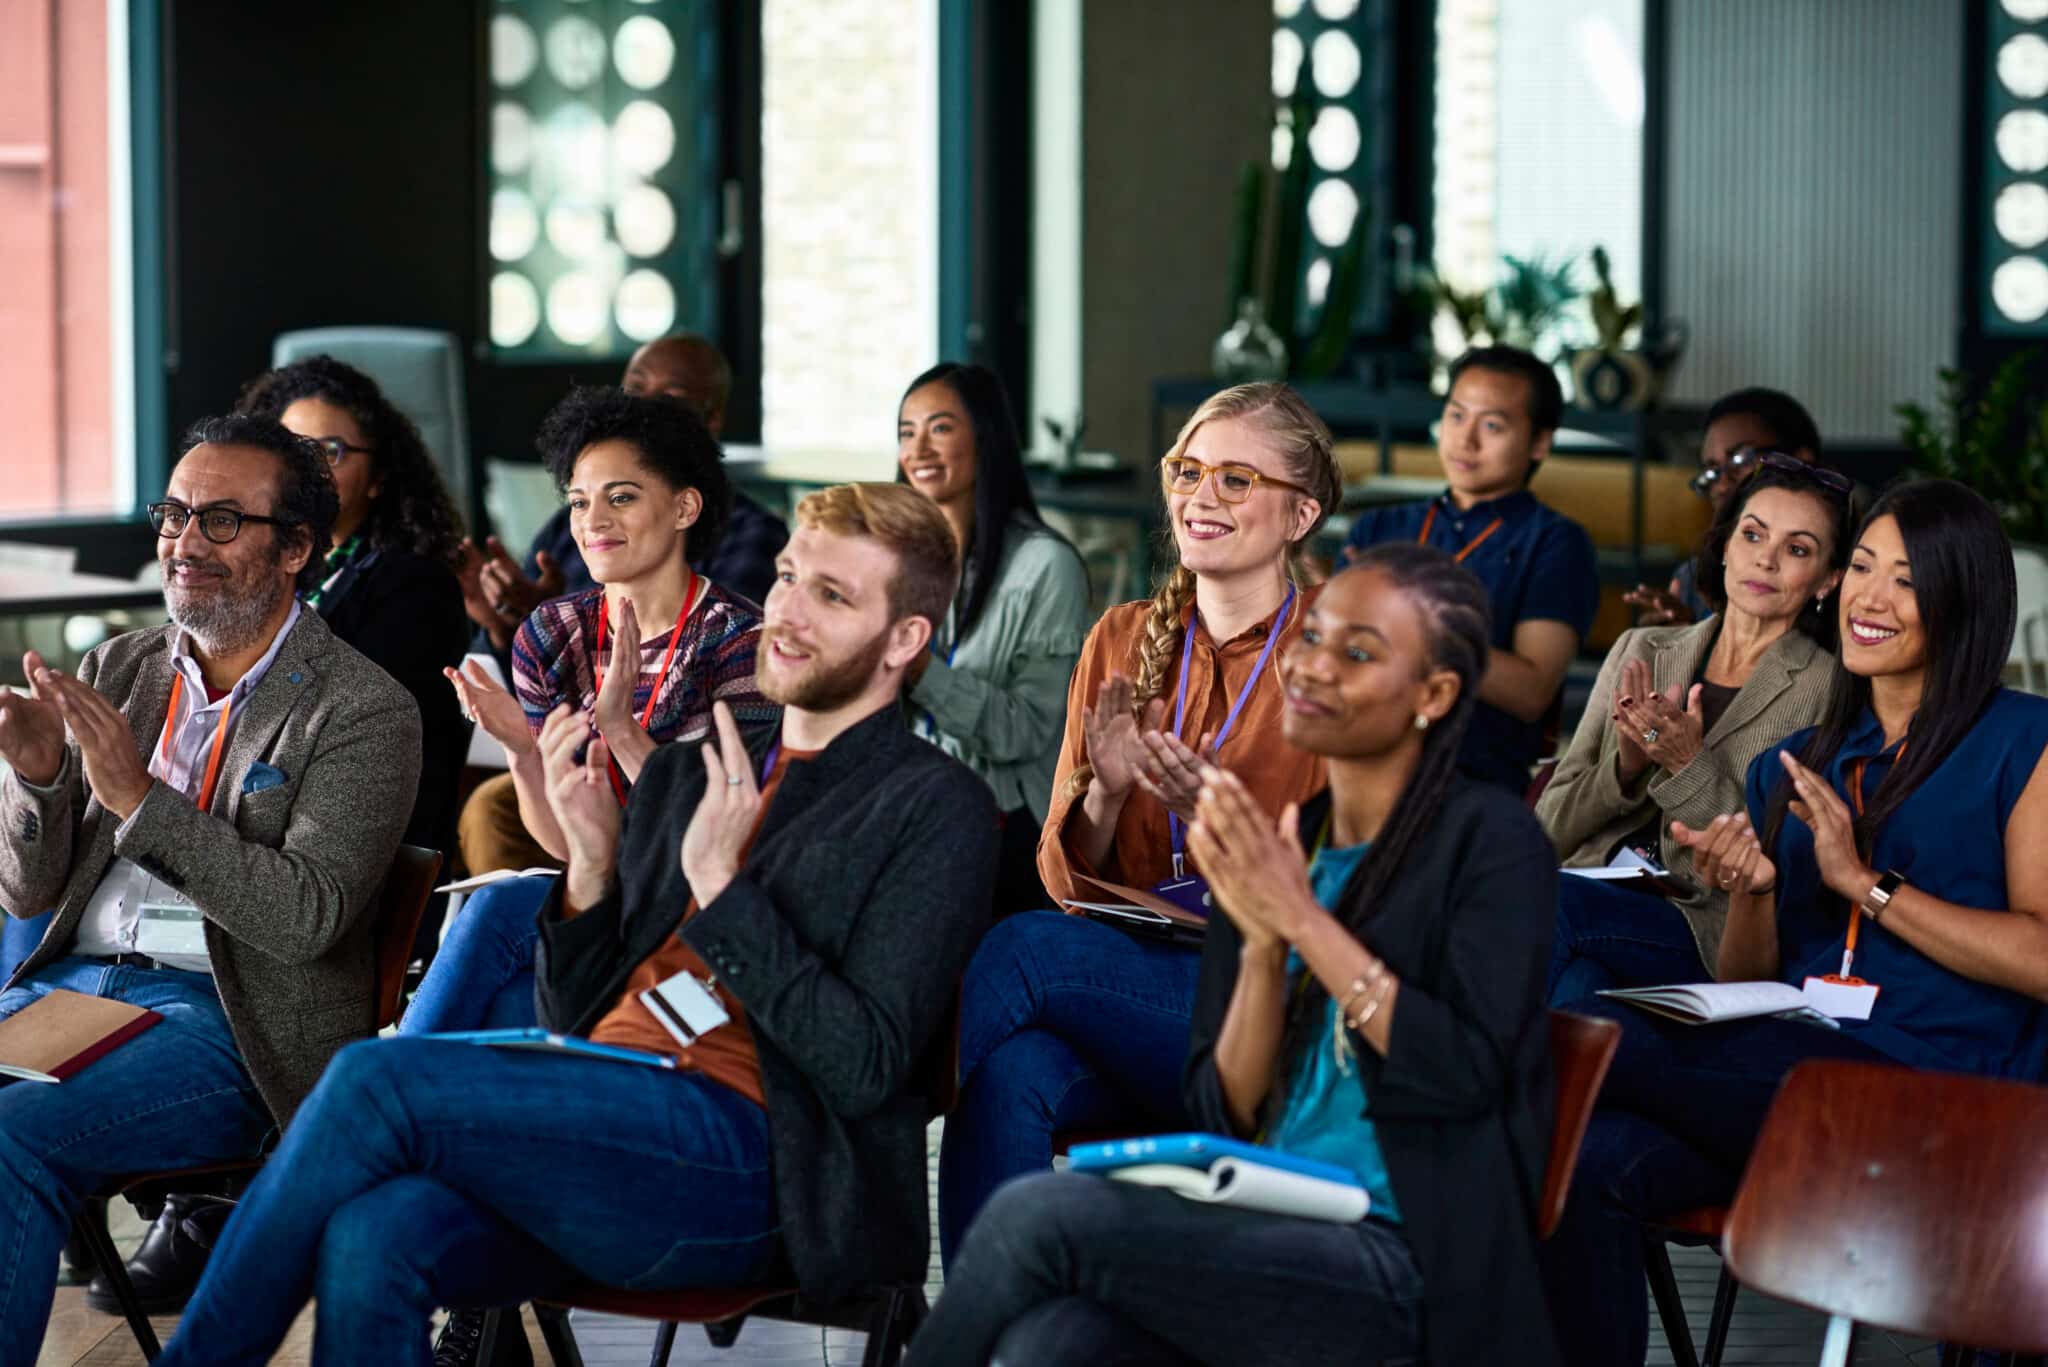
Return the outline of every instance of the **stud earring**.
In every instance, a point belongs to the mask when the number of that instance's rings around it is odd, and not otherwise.
[[[1417,714],[1414,721],[1414,727],[1419,731],[1426,731],[1430,723],[1429,718],[1423,714]]]

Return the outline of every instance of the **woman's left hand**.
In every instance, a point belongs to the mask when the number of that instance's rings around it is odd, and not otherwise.
[[[1673,775],[1679,772],[1697,756],[1703,744],[1705,726],[1701,701],[1702,686],[1693,684],[1682,709],[1677,702],[1678,688],[1675,684],[1667,693],[1650,690],[1618,699],[1616,706],[1617,724],[1634,737],[1651,761]]]
[[[1203,736],[1200,751],[1190,747],[1176,736],[1160,730],[1140,731],[1139,738],[1145,760],[1137,774],[1137,785],[1186,822],[1192,823],[1197,802],[1202,792],[1204,775],[1216,765],[1213,733]]]
[[[1781,751],[1779,756],[1794,785],[1798,798],[1789,804],[1789,811],[1812,830],[1816,861],[1825,886],[1858,907],[1877,881],[1877,875],[1863,860],[1856,846],[1853,817],[1847,804],[1831,786],[1787,752]]]
[[[595,700],[592,717],[599,731],[615,744],[623,728],[638,725],[632,711],[635,690],[639,679],[641,634],[636,612],[630,600],[621,598],[610,635],[610,659],[604,662],[606,673]]]
[[[1288,803],[1276,821],[1265,814],[1239,778],[1225,770],[1208,768],[1189,835],[1189,848],[1213,895],[1214,902],[1232,921],[1249,947],[1294,943],[1303,919],[1321,912],[1308,880],[1307,862],[1297,835],[1298,807]]]

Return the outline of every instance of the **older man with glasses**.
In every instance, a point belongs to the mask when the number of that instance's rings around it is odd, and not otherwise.
[[[54,1086],[19,1081],[0,1088],[0,1362],[33,1362],[51,1306],[59,1249],[78,1206],[113,1175],[252,1158],[287,1121],[339,1047],[370,1033],[376,1009],[369,909],[400,838],[418,780],[422,729],[412,697],[300,606],[326,551],[338,503],[325,452],[266,418],[207,419],[187,434],[164,499],[149,506],[172,623],[118,637],[89,654],[71,678],[26,655],[29,693],[0,696],[0,757],[13,772],[0,782],[0,903],[17,916],[55,912],[40,944],[0,993],[0,1018],[33,1005],[59,1022],[91,1008],[77,996],[113,999],[156,1013],[158,1021]]]

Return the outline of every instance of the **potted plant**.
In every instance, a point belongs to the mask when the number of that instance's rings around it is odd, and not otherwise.
[[[2048,403],[2031,381],[2041,354],[2031,349],[2013,354],[1998,367],[1980,393],[1972,395],[1967,377],[1953,367],[1940,370],[1940,395],[1934,412],[1916,403],[1901,403],[1894,410],[1901,423],[1901,438],[1912,454],[1911,466],[1917,474],[1957,480],[1979,491],[1997,512],[2010,539],[2017,544],[2048,549]]]
[[[1652,405],[1683,351],[1685,336],[1683,324],[1669,323],[1660,333],[1656,345],[1643,345],[1642,330],[1644,311],[1641,302],[1622,304],[1613,283],[1610,256],[1598,245],[1590,253],[1597,284],[1586,297],[1597,341],[1595,346],[1573,349],[1568,356],[1576,404],[1587,409],[1635,411]]]
[[[1487,288],[1463,292],[1431,270],[1419,271],[1412,297],[1417,315],[1432,320],[1429,340],[1433,353],[1433,368],[1440,382],[1456,354],[1471,347],[1495,343],[1517,346],[1554,361],[1558,353],[1558,334],[1570,306],[1580,297],[1575,260],[1568,256],[1554,260],[1546,253],[1527,257],[1503,256],[1499,277]]]

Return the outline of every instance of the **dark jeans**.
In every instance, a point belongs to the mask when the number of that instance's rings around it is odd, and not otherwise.
[[[1102,924],[1056,912],[1034,911],[1003,920],[985,937],[970,964],[962,990],[958,1104],[946,1121],[940,1168],[941,1248],[948,1267],[976,1213],[1002,1181],[1050,1167],[1055,1131],[1107,1128],[1151,1130],[1187,1128],[1180,1087],[1200,954],[1192,949],[1139,940]]]
[[[9,1016],[57,988],[123,1001],[159,1012],[163,1020],[57,1085],[15,1080],[0,1086],[0,1363],[32,1364],[44,1334],[66,1231],[80,1204],[111,1176],[253,1158],[275,1126],[239,1054],[212,978],[205,973],[112,966],[100,960],[68,956],[0,996],[0,1017]]]
[[[1010,1182],[989,1202],[965,1243],[938,1304],[910,1347],[909,1367],[1030,1367],[1277,1363],[1409,1363],[1420,1358],[1422,1283],[1406,1241],[1393,1227],[1371,1220],[1348,1225],[1267,1215],[1200,1204],[1163,1191],[1075,1173],[1045,1173]]]
[[[264,1365],[309,1297],[317,1301],[315,1355],[324,1366],[422,1367],[429,1362],[428,1326],[436,1306],[514,1303],[560,1289],[579,1276],[638,1290],[743,1285],[767,1278],[778,1264],[779,1243],[765,1114],[759,1106],[695,1073],[422,1039],[357,1042],[336,1057],[228,1225],[162,1364]]]
[[[1810,1058],[1884,1062],[1886,1057],[1843,1032],[1816,1024],[1765,1018],[1696,1027],[1663,1019],[1605,999],[1573,1001],[1570,1010],[1619,1019],[1623,1028],[1620,1045],[1583,1143],[1562,1223],[1541,1248],[1543,1270],[1563,1359],[1575,1367],[1641,1367],[1647,1350],[1648,1321],[1640,1222],[1730,1200],[1779,1083],[1791,1067]]]
[[[539,1023],[534,993],[534,959],[538,939],[537,912],[559,879],[534,876],[503,881],[480,889],[463,903],[426,975],[400,1023],[398,1033],[409,1036],[450,1031],[531,1026]]]
[[[1558,877],[1559,893],[1547,1001],[1554,1006],[1591,997],[1600,990],[1710,981],[1686,916],[1661,896],[1623,890],[1597,880],[1565,874]]]

